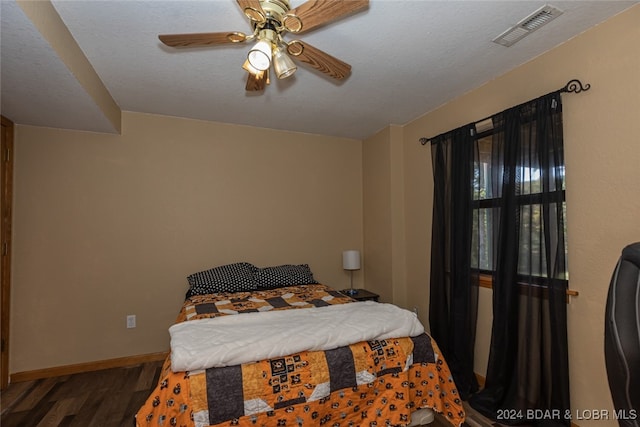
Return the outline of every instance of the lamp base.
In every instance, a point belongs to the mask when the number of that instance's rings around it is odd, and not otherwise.
[[[343,293],[350,296],[356,295],[358,294],[358,290],[356,289],[350,288],[352,289],[347,289],[342,291],[342,293]]]

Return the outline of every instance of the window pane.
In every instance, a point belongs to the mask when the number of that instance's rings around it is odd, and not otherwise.
[[[522,166],[520,169],[521,194],[527,194],[542,193],[542,183],[540,177],[540,169],[535,167],[527,166]]]
[[[544,238],[542,234],[541,223],[542,213],[540,204],[533,205],[523,205],[520,209],[521,216],[520,231],[520,241],[518,265],[518,274],[529,276],[529,275],[546,277],[546,258],[544,253],[545,249],[543,243]]]
[[[543,228],[542,205],[538,204],[521,206],[520,243],[518,270],[518,274],[526,276],[552,277],[557,279],[568,280],[568,271],[566,263],[567,244],[566,237],[566,220],[563,224],[564,234],[561,238],[564,242],[560,244],[556,241],[549,242],[548,247],[554,252],[549,254],[549,259],[556,265],[550,265],[547,270],[546,248]],[[553,229],[557,226],[558,214],[555,210],[559,208],[566,212],[566,202],[560,204],[550,203],[549,208],[548,226]],[[564,256],[557,256],[556,249],[564,251]]]
[[[541,177],[540,169],[530,165],[528,166],[521,166],[520,170],[521,194],[534,194],[543,192],[543,183]],[[565,190],[565,170],[564,166],[549,169],[550,175],[548,184],[549,188],[548,191],[551,192],[558,190]]]
[[[495,209],[475,209],[473,215],[472,257],[471,262],[472,267],[482,270],[493,270],[493,245],[494,213]]]
[[[491,160],[492,136],[488,136],[480,139],[477,142],[478,151],[474,169],[474,200],[490,199],[498,196],[493,194],[493,190],[491,169]]]

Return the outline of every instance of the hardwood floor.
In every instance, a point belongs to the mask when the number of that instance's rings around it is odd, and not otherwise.
[[[130,367],[116,368],[11,384],[1,394],[2,413],[0,423],[4,427],[133,427],[133,416],[142,405],[157,383],[162,365],[160,361],[146,363]]]

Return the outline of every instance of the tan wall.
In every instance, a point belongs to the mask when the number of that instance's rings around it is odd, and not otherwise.
[[[391,302],[404,298],[406,277],[405,256],[404,196],[403,127],[391,125],[365,140],[362,146],[363,154],[363,195],[364,255],[366,259],[363,263],[367,279],[366,288],[380,294],[380,301]]]
[[[17,126],[15,148],[14,258],[12,296],[11,373],[169,350],[167,327],[174,321],[185,294],[187,274],[221,264],[245,260],[261,266],[289,263],[309,263],[318,281],[340,288],[348,287],[349,279],[341,264],[342,249],[362,249],[362,168],[361,141],[124,112],[122,136],[22,126]],[[137,314],[137,329],[125,329],[126,314]],[[356,285],[362,287],[364,272],[357,272]]]
[[[391,191],[391,167],[390,163],[391,129],[387,128],[366,140],[362,146],[363,170],[363,213],[364,241],[363,266],[367,279],[366,288],[379,294],[382,302],[393,302],[392,234],[391,226],[392,220]]]
[[[429,251],[433,187],[430,148],[418,144],[419,137],[430,137],[487,116],[559,88],[573,77],[593,86],[587,93],[563,95],[565,132],[570,287],[581,292],[568,306],[571,394],[573,410],[613,409],[607,382],[603,350],[604,316],[606,297],[611,274],[621,250],[626,244],[640,240],[640,138],[640,56],[637,49],[640,44],[640,5],[584,33],[561,46],[412,122],[404,127],[405,206],[406,236],[406,298],[394,300],[398,304],[411,308],[418,301],[428,301]],[[488,352],[490,325],[490,292],[482,290],[476,362],[476,371],[484,376]],[[616,426],[615,420],[601,421],[575,420],[581,426]]]

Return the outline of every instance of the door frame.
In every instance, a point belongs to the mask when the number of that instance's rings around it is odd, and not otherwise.
[[[9,345],[11,294],[11,257],[13,178],[13,157],[14,125],[12,121],[0,115],[2,128],[1,136],[0,167],[0,202],[0,240],[0,289],[1,324],[0,331],[0,389],[6,388],[9,382]]]

